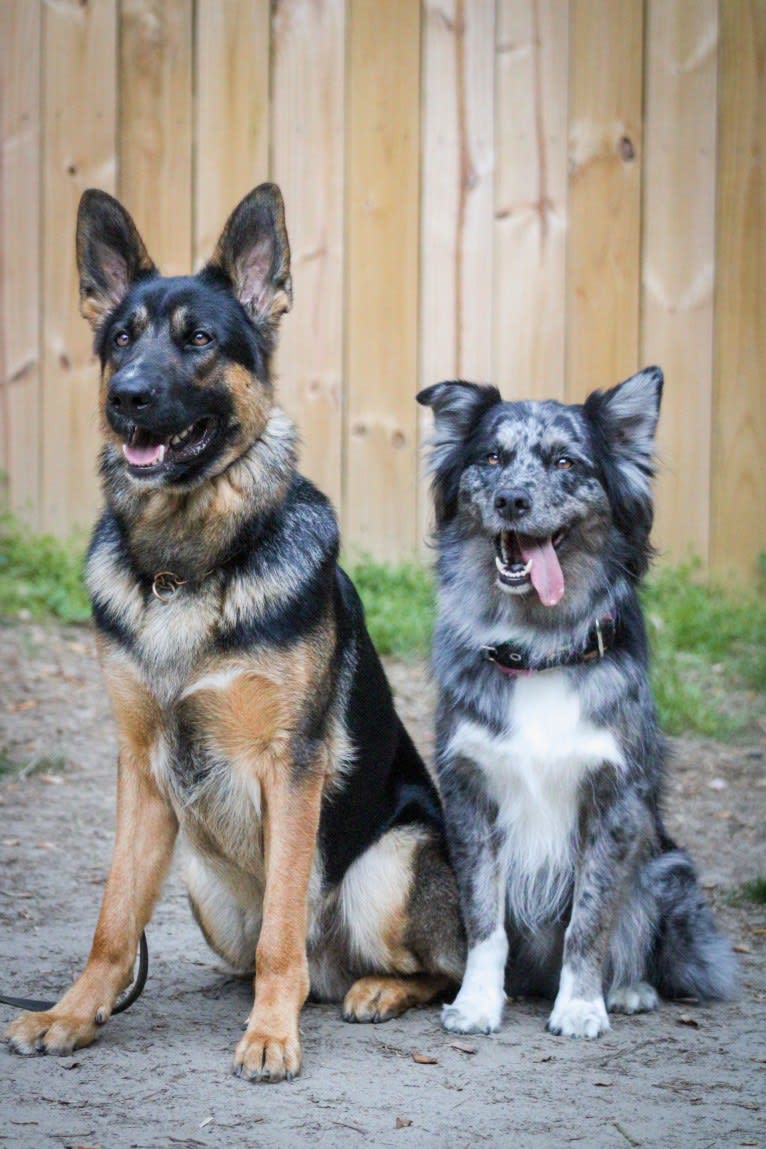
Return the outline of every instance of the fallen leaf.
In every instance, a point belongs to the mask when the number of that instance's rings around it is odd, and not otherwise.
[[[406,1128],[412,1126],[413,1122],[412,1119],[407,1118],[403,1117],[397,1117],[396,1122],[396,1128],[401,1129]]]
[[[416,1052],[412,1054],[412,1058],[416,1063],[426,1065],[433,1065],[438,1064],[438,1059],[430,1055],[422,1053]]]
[[[471,1055],[478,1053],[478,1047],[465,1042],[456,1041],[451,1043],[451,1048],[463,1053]]]
[[[27,699],[25,700],[10,704],[7,708],[7,711],[11,713],[18,713],[28,711],[36,708],[39,704],[37,700],[33,699]]]
[[[697,1018],[689,1014],[680,1014],[677,1019],[678,1023],[698,1029],[700,1024]]]

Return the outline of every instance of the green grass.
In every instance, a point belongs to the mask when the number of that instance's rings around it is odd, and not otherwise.
[[[389,564],[376,563],[367,557],[349,562],[346,567],[364,603],[368,627],[376,647],[381,654],[392,655],[407,659],[426,656],[429,652],[433,627],[435,597],[433,579],[425,568],[415,563]]]
[[[766,905],[766,878],[762,877],[758,877],[742,885],[742,895],[749,902],[762,905]]]
[[[766,594],[724,589],[703,577],[697,565],[658,569],[642,594],[652,650],[653,687],[663,728],[670,734],[693,734],[731,740],[763,719],[766,690]],[[88,619],[88,602],[81,575],[83,547],[75,543],[64,544],[50,537],[32,536],[8,516],[0,516],[0,618],[56,618],[70,623]],[[431,574],[417,563],[385,565],[364,558],[346,556],[346,566],[364,602],[370,632],[379,652],[402,658],[427,657],[431,640],[434,612],[434,584]]]
[[[744,883],[730,893],[726,900],[733,906],[766,905],[766,878],[760,876]]]
[[[9,775],[15,773],[19,767],[10,755],[6,748],[0,747],[0,776]]]
[[[66,759],[64,755],[37,755],[25,761],[20,761],[13,755],[8,747],[0,747],[0,776],[4,775],[19,778],[24,778],[41,774],[60,774],[66,769]]]
[[[50,536],[31,535],[11,515],[3,514],[0,518],[0,616],[15,618],[56,618],[66,622],[85,622],[89,617],[89,603],[82,576],[84,547],[76,542],[64,543]]]
[[[734,737],[763,713],[763,696],[766,689],[766,598],[761,594],[741,590],[735,594],[701,577],[698,566],[689,565],[660,569],[648,583],[643,596],[653,657],[652,670],[653,687],[663,729],[672,734],[695,733],[723,739]]]

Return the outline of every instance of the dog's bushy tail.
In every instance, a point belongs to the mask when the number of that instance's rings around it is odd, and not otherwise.
[[[692,861],[683,850],[673,847],[650,861],[646,875],[657,905],[657,928],[649,964],[648,979],[664,998],[694,997],[702,1001],[731,999],[737,992],[737,963],[727,939],[717,930],[709,907],[700,888]]]

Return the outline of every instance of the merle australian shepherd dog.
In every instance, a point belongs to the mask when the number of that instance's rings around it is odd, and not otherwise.
[[[497,388],[461,382],[440,382],[417,397],[434,411],[435,429],[430,460],[437,519],[439,603],[433,665],[438,684],[437,765],[468,939],[467,965],[460,992],[442,1013],[445,1028],[458,1032],[497,1030],[506,993],[546,995],[555,1001],[547,1026],[552,1033],[595,1038],[609,1029],[608,1012],[649,1010],[663,997],[727,998],[734,987],[734,959],[726,942],[715,929],[689,857],[664,832],[660,809],[665,751],[647,678],[647,641],[636,589],[648,565],[654,442],[663,378],[653,367],[578,406],[553,402],[503,402]]]
[[[254,190],[233,212],[207,265],[196,276],[160,277],[127,211],[105,192],[86,191],[79,210],[77,245],[82,313],[92,325],[101,368],[102,477],[106,507],[93,535],[87,569],[100,655],[116,718],[120,745],[116,846],[91,952],[82,975],[51,1011],[22,1014],[7,1031],[10,1047],[21,1053],[65,1053],[92,1040],[131,975],[137,943],[159,893],[178,836],[183,840],[188,891],[196,917],[210,945],[240,972],[255,969],[255,1003],[234,1057],[234,1071],[247,1079],[273,1081],[291,1077],[300,1069],[299,1012],[306,996],[343,1000],[347,1020],[383,1021],[461,979],[465,946],[454,879],[447,860],[436,790],[393,708],[391,693],[365,627],[360,600],[338,564],[338,530],[331,504],[297,471],[295,428],[275,401],[270,368],[279,320],[291,305],[290,255],[280,192],[268,183]]]

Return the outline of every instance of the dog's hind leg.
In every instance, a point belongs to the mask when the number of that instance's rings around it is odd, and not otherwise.
[[[710,911],[699,888],[694,868],[687,854],[671,845],[663,853],[653,856],[640,867],[632,894],[621,911],[609,947],[606,1001],[609,1012],[635,1013],[656,1009],[660,994],[668,998],[695,997],[701,1000],[728,998],[734,994],[736,983],[735,961],[727,941],[715,928]]]
[[[609,1012],[632,1014],[654,1010],[658,1003],[658,993],[648,982],[638,981],[633,984],[612,988],[607,995],[607,1008]]]
[[[451,978],[441,975],[416,974],[406,977],[395,977],[387,975],[373,975],[359,978],[345,996],[343,1004],[343,1019],[352,1022],[384,1022],[400,1015],[409,1008],[430,1002],[451,985]]]
[[[460,979],[464,962],[465,947],[456,886],[443,847],[432,830],[424,827],[402,826],[387,832],[350,867],[341,886],[339,904],[342,932],[346,936],[352,969],[371,971],[353,984],[344,998],[343,1015],[346,1021],[385,1021],[400,1014],[410,1007],[430,1001]]]

